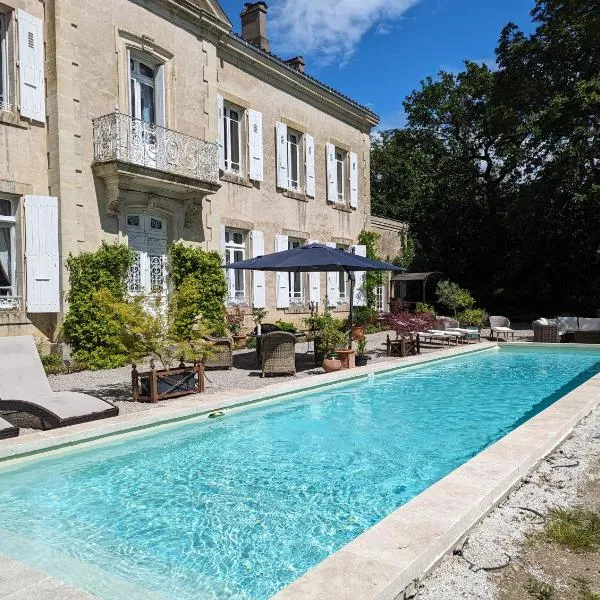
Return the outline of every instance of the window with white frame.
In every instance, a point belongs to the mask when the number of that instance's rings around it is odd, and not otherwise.
[[[384,307],[385,287],[383,283],[378,283],[375,288],[375,307],[377,311],[382,312],[384,311]]]
[[[9,35],[10,13],[4,13],[0,12],[0,110],[4,110],[8,111],[12,110],[10,82],[9,42]]]
[[[338,303],[344,303],[349,300],[348,293],[349,290],[348,277],[347,273],[343,272],[338,272]],[[338,244],[337,248],[348,252],[348,246]]]
[[[289,272],[289,290],[290,304],[297,304],[301,305],[305,303],[304,291],[305,289],[305,281],[306,273],[295,273]],[[304,240],[292,238],[288,238],[288,250],[302,246],[305,242]]]
[[[148,62],[134,56],[130,56],[130,108],[131,116],[137,119],[150,123],[156,123],[157,93],[156,86],[156,68],[152,66]]]
[[[128,245],[134,252],[134,259],[129,271],[128,284],[128,294],[160,297],[166,297],[167,293],[167,221],[164,217],[141,211],[130,211],[127,215],[127,227]]]
[[[247,253],[248,231],[225,228],[225,260],[227,264],[246,259]],[[229,294],[228,303],[233,304],[243,304],[247,302],[246,285],[246,278],[245,271],[241,270],[227,270],[228,286]]]
[[[238,174],[242,171],[242,126],[243,110],[228,104],[224,104],[223,111],[223,133],[224,161],[225,171]]]
[[[9,300],[17,296],[16,280],[15,231],[15,218],[14,203],[9,199],[0,198],[0,308],[15,308]]]
[[[300,176],[300,162],[301,140],[301,134],[292,130],[288,129],[287,144],[288,177],[288,189],[293,190],[299,190],[301,185]]]
[[[337,201],[342,202],[345,200],[346,186],[345,178],[346,174],[346,163],[347,153],[343,150],[336,148],[335,153],[335,157],[337,176]]]

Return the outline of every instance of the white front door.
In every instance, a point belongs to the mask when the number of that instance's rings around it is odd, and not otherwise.
[[[130,212],[127,216],[127,224],[128,244],[135,254],[134,261],[130,268],[128,283],[128,292],[132,295],[139,295],[155,297],[166,299],[167,291],[167,222],[165,218],[142,212]]]

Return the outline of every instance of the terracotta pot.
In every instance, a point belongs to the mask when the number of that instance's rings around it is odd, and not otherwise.
[[[338,371],[342,369],[342,363],[337,356],[327,356],[323,361],[322,366],[326,373],[334,372]]]
[[[365,331],[364,326],[357,325],[353,325],[351,329],[352,335],[352,339],[354,340],[358,340],[364,338],[365,334]]]
[[[232,336],[234,343],[234,345],[236,349],[240,349],[245,347],[246,343],[247,336],[245,335],[234,335]]]

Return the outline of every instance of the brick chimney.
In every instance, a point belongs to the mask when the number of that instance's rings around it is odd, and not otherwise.
[[[251,3],[248,2],[244,4],[244,8],[240,14],[242,23],[242,37],[248,42],[267,52],[270,50],[269,42],[267,36],[267,4],[262,1]]]
[[[297,56],[295,57],[285,61],[289,66],[297,70],[302,73],[305,73],[305,61],[303,57],[301,56]]]

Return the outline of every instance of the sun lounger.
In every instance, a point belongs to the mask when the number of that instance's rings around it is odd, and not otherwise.
[[[19,435],[19,429],[1,417],[0,418],[0,439],[7,439],[5,438],[15,437]]]
[[[119,409],[110,402],[80,392],[53,392],[44,371],[32,336],[15,336],[13,337],[0,337],[0,410],[23,412],[37,416],[42,421],[42,427],[61,427],[118,415]]]
[[[489,321],[491,333],[491,338],[494,339],[494,334],[499,341],[500,335],[503,335],[507,340],[509,335],[511,335],[514,341],[514,330],[510,328],[510,322],[508,318],[501,316],[490,316]]]

